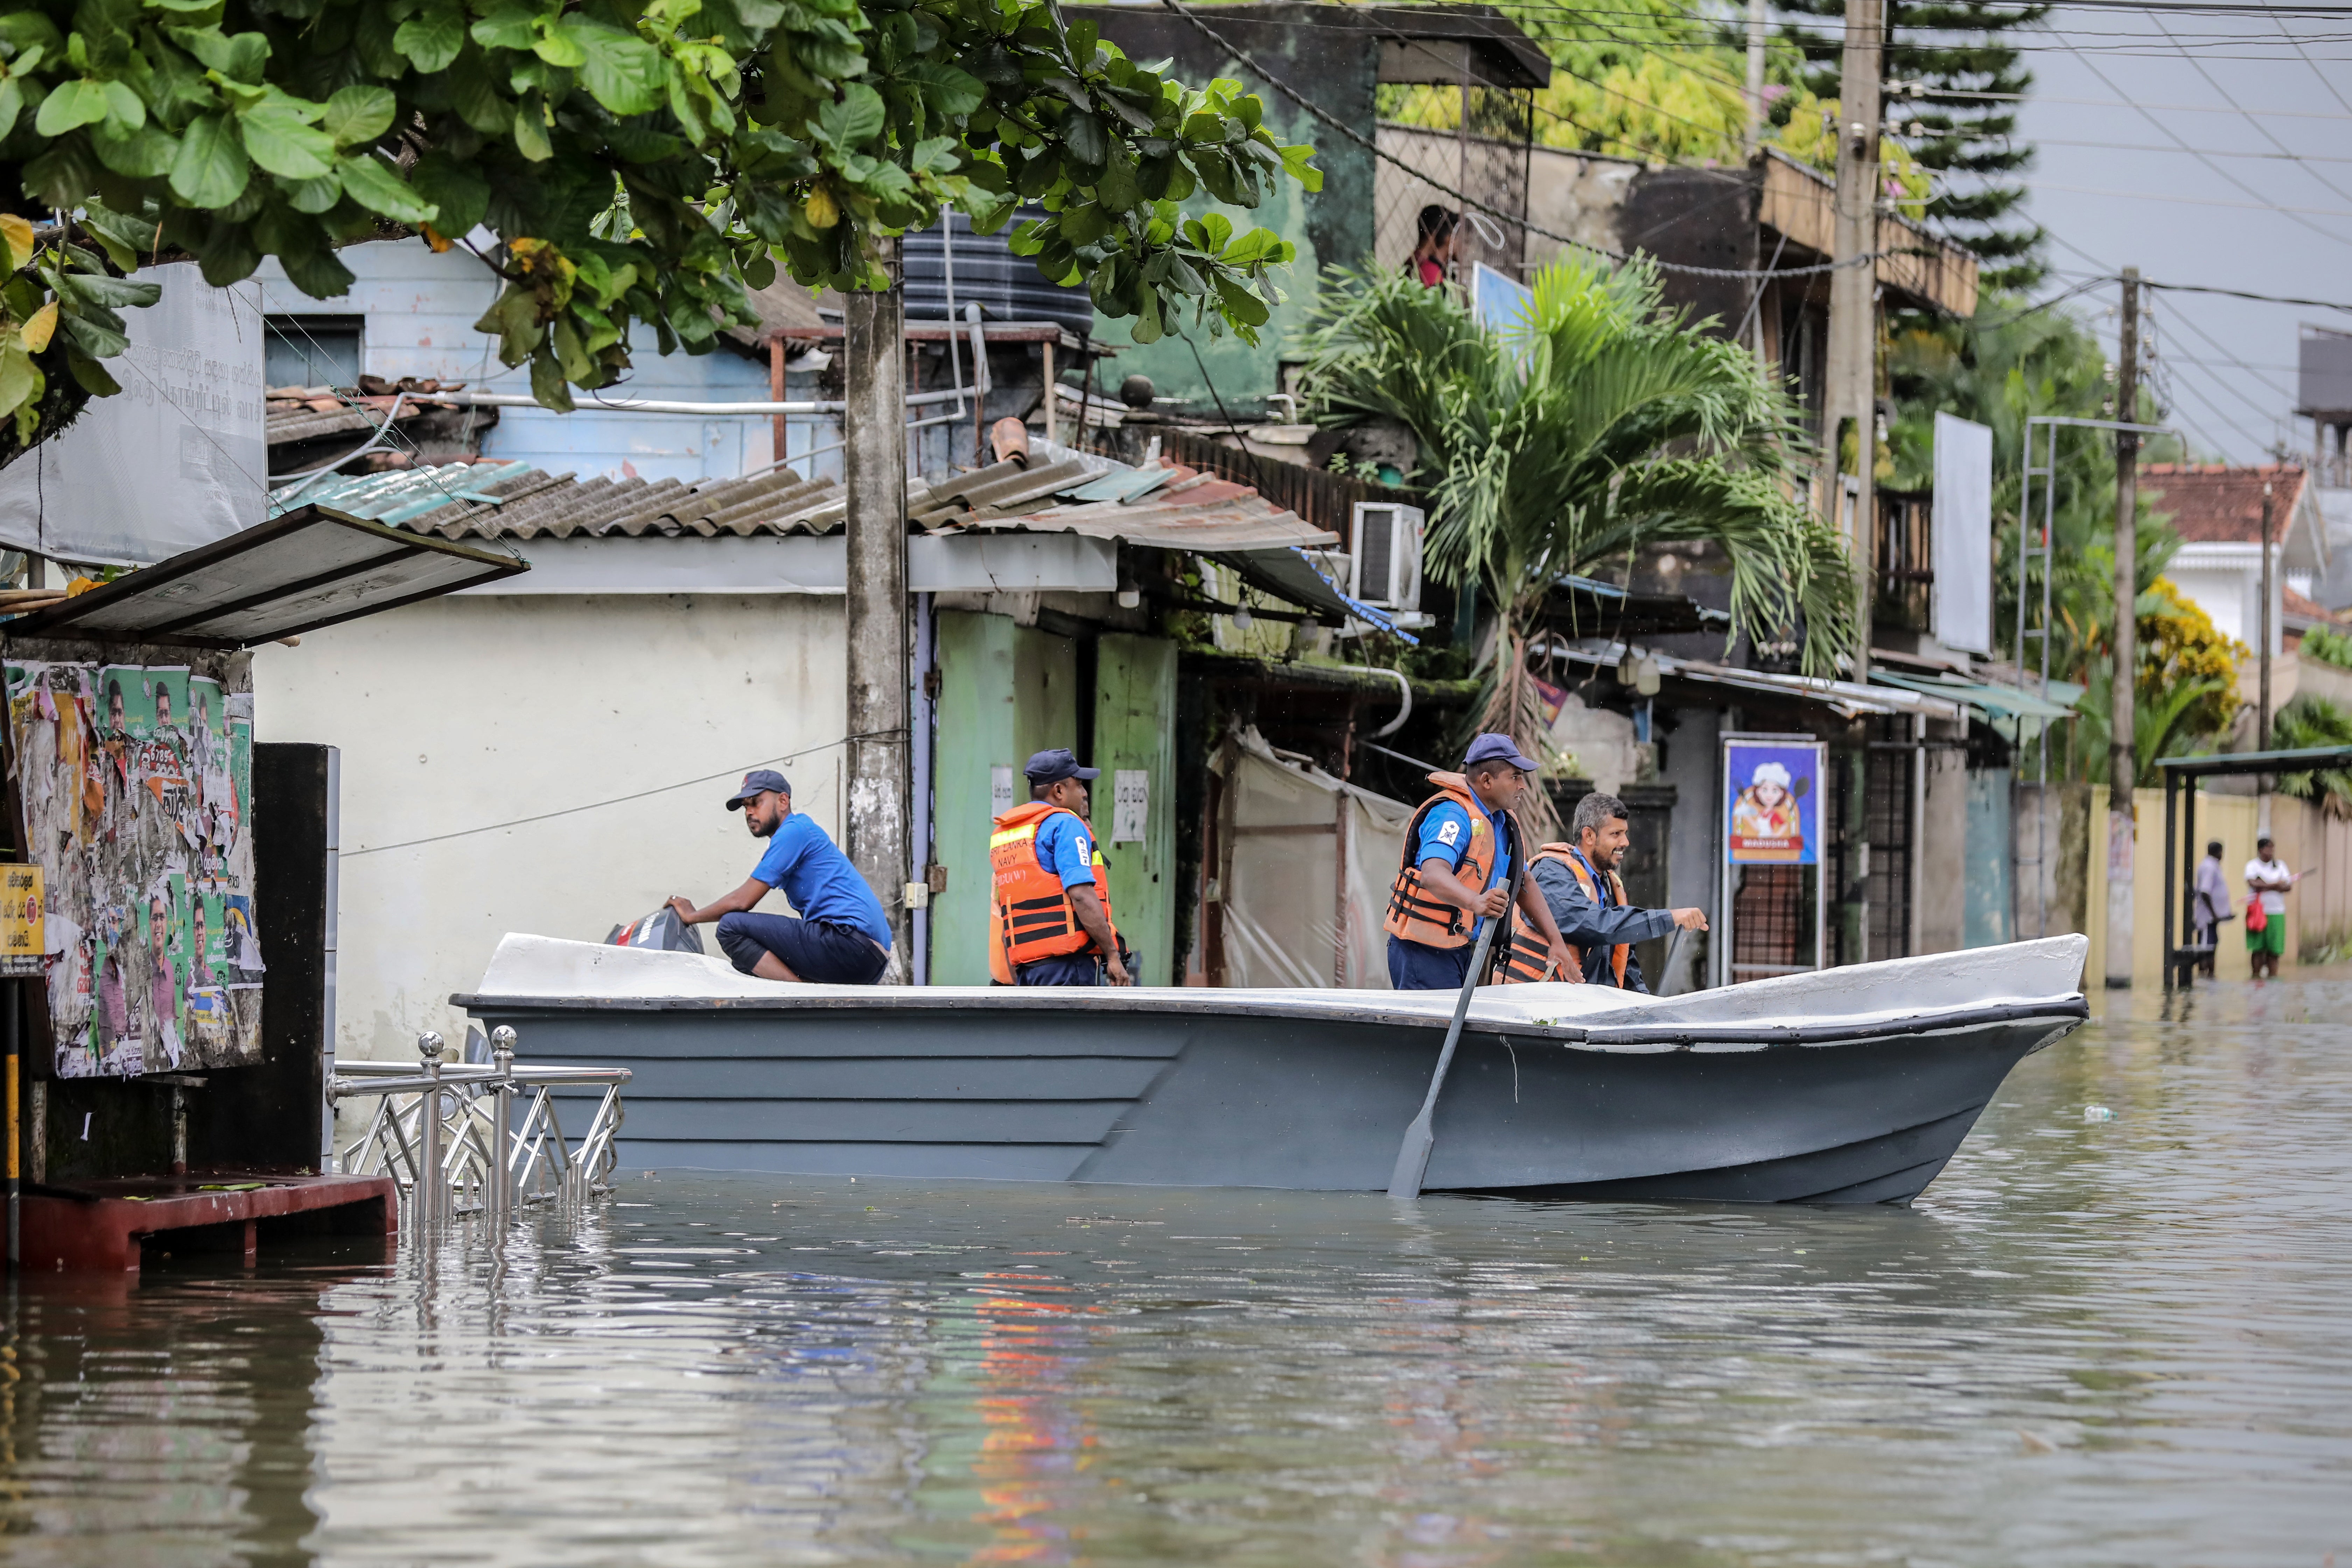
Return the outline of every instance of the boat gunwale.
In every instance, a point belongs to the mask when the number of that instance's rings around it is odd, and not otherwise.
[[[1058,992],[1049,988],[1008,988],[1004,999],[967,995],[927,997],[920,988],[907,988],[883,1005],[871,997],[836,994],[737,997],[591,997],[452,993],[448,1003],[466,1012],[878,1012],[899,1008],[941,1013],[959,1010],[1152,1013],[1179,1017],[1250,1017],[1443,1029],[1449,1017],[1418,1011],[1335,1007],[1304,996],[1290,1004],[1234,1002],[1215,1006],[1187,997],[1188,1005],[1136,1005],[1104,1009],[1098,988]],[[1468,1017],[1465,1033],[1547,1040],[1590,1048],[1692,1049],[1704,1047],[1803,1047],[1836,1044],[1891,1036],[1916,1036],[2014,1022],[2080,1023],[2091,1016],[2087,996],[2076,994],[1802,1024],[1723,1024],[1579,1025]]]

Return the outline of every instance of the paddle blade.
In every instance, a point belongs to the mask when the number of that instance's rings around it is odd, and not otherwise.
[[[1388,1192],[1391,1199],[1418,1199],[1433,1144],[1433,1117],[1425,1108],[1408,1129],[1402,1142]]]

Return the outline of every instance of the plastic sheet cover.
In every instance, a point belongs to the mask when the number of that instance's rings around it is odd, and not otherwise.
[[[1242,735],[1229,764],[1223,925],[1229,984],[1238,987],[1389,988],[1383,917],[1413,806],[1345,784],[1319,769],[1282,758],[1252,729]]]

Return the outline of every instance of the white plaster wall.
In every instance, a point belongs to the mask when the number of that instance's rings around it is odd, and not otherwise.
[[[419,239],[370,242],[337,253],[357,279],[346,295],[315,300],[293,287],[273,259],[259,271],[265,312],[273,315],[362,315],[364,373],[395,380],[406,376],[460,382],[474,390],[530,394],[528,366],[509,370],[498,361],[495,340],[472,327],[499,294],[499,280],[479,259],[458,247],[436,255]],[[486,455],[583,476],[696,479],[737,476],[771,461],[772,421],[761,416],[698,417],[592,412],[565,416],[537,408],[507,408],[484,437]],[[661,354],[653,331],[632,333],[632,368],[616,395],[693,401],[758,401],[769,397],[768,368],[729,346],[701,355]]]
[[[509,930],[595,941],[677,893],[706,902],[741,883],[756,862],[758,846],[722,804],[742,770],[802,752],[788,767],[796,803],[838,838],[845,677],[839,599],[769,595],[456,598],[414,605],[305,636],[297,648],[264,647],[254,659],[257,738],[331,743],[341,747],[341,880],[337,1052],[360,1057],[407,1057],[421,1029],[461,1040],[465,1023],[446,998],[477,984],[498,939]]]

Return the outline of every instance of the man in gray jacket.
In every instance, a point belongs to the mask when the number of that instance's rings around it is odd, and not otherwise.
[[[1647,910],[1629,907],[1616,868],[1631,837],[1626,808],[1619,797],[1596,792],[1580,800],[1571,821],[1571,845],[1548,846],[1530,860],[1530,874],[1543,894],[1565,942],[1575,951],[1585,982],[1649,994],[1632,946],[1675,929],[1707,930],[1705,913],[1698,909]]]

